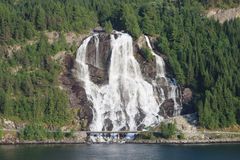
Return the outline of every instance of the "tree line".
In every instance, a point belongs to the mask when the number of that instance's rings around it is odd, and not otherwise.
[[[10,56],[6,49],[2,48],[0,60],[0,113],[9,118],[20,121],[40,122],[44,122],[54,127],[55,126],[63,125],[69,123],[71,119],[71,115],[69,107],[69,101],[65,92],[59,88],[58,77],[61,71],[61,66],[50,57],[55,54],[60,50],[65,49],[63,39],[61,39],[57,42],[51,45],[47,41],[46,37],[42,35],[37,43],[32,45],[28,45],[24,48],[11,55]]]
[[[175,77],[179,84],[191,88],[194,92],[194,98],[192,104],[198,113],[200,124],[204,127],[213,129],[220,127],[226,127],[240,123],[240,74],[239,70],[240,66],[240,20],[238,19],[226,22],[222,25],[211,19],[207,19],[203,14],[206,7],[222,5],[229,6],[238,5],[240,1],[234,0],[229,1],[221,0],[145,0],[51,0],[46,1],[36,0],[23,0],[19,1],[11,0],[0,0],[0,41],[1,45],[21,42],[27,39],[31,39],[35,36],[39,36],[39,42],[35,45],[26,47],[22,53],[16,54],[11,58],[1,56],[0,61],[0,87],[0,105],[1,113],[11,116],[21,117],[21,119],[36,118],[44,119],[64,117],[64,107],[67,102],[67,96],[62,93],[58,88],[52,87],[40,87],[40,85],[54,86],[56,83],[56,76],[61,68],[51,60],[50,55],[54,55],[58,47],[47,44],[43,37],[38,34],[45,30],[85,32],[99,25],[106,28],[109,33],[112,29],[120,30],[124,30],[131,34],[135,39],[144,34],[158,37],[156,44],[155,44],[160,52],[168,57],[167,64],[171,66],[172,72],[169,76]],[[22,66],[23,70],[15,75],[9,74],[8,67]],[[42,96],[47,94],[49,98]],[[1,51],[2,56],[5,51]]]

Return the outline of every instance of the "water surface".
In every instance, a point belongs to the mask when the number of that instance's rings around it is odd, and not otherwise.
[[[150,144],[97,144],[91,145],[82,144],[78,145],[15,145],[4,145],[0,146],[0,160],[216,160],[240,160],[240,144],[202,145],[172,145]]]

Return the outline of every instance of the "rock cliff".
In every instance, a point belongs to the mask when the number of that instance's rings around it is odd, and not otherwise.
[[[227,10],[217,8],[211,9],[207,11],[207,17],[211,17],[215,19],[216,20],[217,20],[221,23],[225,23],[223,22],[227,21],[240,17],[240,6],[236,8],[227,9]]]
[[[65,70],[62,74],[60,78],[62,85],[66,90],[70,98],[70,103],[72,107],[79,108],[79,113],[78,115],[81,121],[87,121],[87,128],[92,121],[93,117],[93,105],[88,99],[84,88],[82,82],[78,80],[76,72],[76,65],[75,56],[67,54],[64,57]],[[87,47],[86,60],[86,64],[88,65],[90,77],[91,81],[100,86],[108,83],[109,77],[108,78],[109,69],[111,54],[111,42],[110,35],[106,33],[98,33],[98,39],[92,38],[89,42]],[[171,89],[167,84],[169,83],[170,79],[166,79],[158,78],[156,81],[156,85],[154,90],[160,95],[163,88],[163,91],[166,96],[163,102],[159,108],[160,110],[158,114],[166,118],[174,116],[174,106],[175,100],[180,105],[182,101],[181,92],[179,89],[178,91],[176,100],[172,99],[171,95],[169,93]],[[156,62],[155,58],[149,61],[145,59],[141,52],[141,47],[147,47],[146,41],[142,35],[133,45],[134,55],[135,58],[139,64],[144,79],[150,83],[156,78]],[[143,119],[144,114],[140,114],[135,118],[140,120]],[[107,128],[111,130],[112,126],[110,124]],[[159,95],[158,100],[162,101]],[[84,129],[90,129],[86,128]]]

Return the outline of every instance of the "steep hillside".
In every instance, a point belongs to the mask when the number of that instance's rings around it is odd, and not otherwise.
[[[153,38],[154,51],[165,60],[167,66],[167,77],[174,78],[182,88],[188,88],[183,95],[187,99],[181,113],[197,112],[201,126],[212,129],[231,126],[240,123],[240,74],[239,70],[240,52],[240,20],[236,19],[223,24],[203,16],[205,7],[203,3],[208,1],[185,0],[173,1],[153,0],[149,1],[143,0],[128,1],[124,0],[106,0],[102,1],[96,0],[67,0],[37,1],[19,0],[0,0],[0,114],[4,117],[19,122],[42,123],[51,128],[67,125],[76,125],[75,118],[83,120],[80,125],[84,128],[89,124],[87,115],[91,115],[89,110],[79,110],[79,105],[88,105],[89,102],[76,98],[79,96],[83,97],[87,95],[70,74],[74,65],[77,48],[92,29],[100,25],[108,32],[114,30],[123,30],[128,33],[134,38],[134,43],[143,34]],[[95,73],[92,78],[96,83],[104,84],[108,78],[105,70],[97,70],[93,66],[90,70]],[[154,64],[145,63],[141,69],[145,70],[144,74],[150,77],[154,74]],[[150,61],[151,57],[148,49],[143,49],[143,61]],[[235,5],[239,1],[231,1]],[[193,95],[192,100],[187,97]],[[70,88],[65,91],[64,87]]]
[[[224,23],[226,21],[232,20],[240,17],[240,7],[236,8],[233,8],[225,10],[223,9],[216,9],[218,8],[213,9],[209,9],[207,12],[207,17],[211,18],[212,17],[216,20],[220,22],[220,23]]]

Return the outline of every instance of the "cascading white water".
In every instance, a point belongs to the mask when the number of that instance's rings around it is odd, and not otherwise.
[[[82,45],[78,48],[76,59],[78,71],[78,78],[86,83],[84,84],[87,85],[89,81],[89,76],[88,65],[85,63],[86,59],[87,46],[92,37],[91,35],[90,37],[89,37],[83,41]],[[89,88],[85,86],[86,89]]]
[[[95,41],[96,53],[95,65],[96,67],[100,67],[99,62],[99,39],[98,34],[95,34],[94,39]]]
[[[156,67],[157,71],[156,78],[162,78],[168,83],[164,85],[166,85],[169,86],[168,99],[172,99],[174,102],[174,114],[175,116],[180,114],[181,108],[181,107],[177,102],[176,100],[179,95],[177,94],[178,92],[178,87],[174,84],[170,83],[167,81],[167,77],[165,75],[165,65],[164,61],[161,56],[158,55],[154,52],[149,39],[148,36],[145,35],[145,39],[147,43],[147,45],[150,49],[152,54],[155,56],[156,60]]]
[[[169,93],[168,98],[173,100],[174,102],[174,116],[176,116],[180,114],[181,108],[179,104],[177,103],[176,99],[179,95],[178,94],[178,89],[176,85],[171,84],[170,86],[170,90]]]
[[[156,78],[161,77],[165,79],[166,79],[165,74],[165,65],[164,60],[153,51],[149,38],[145,35],[145,39],[147,43],[147,45],[150,49],[152,54],[155,56],[156,60],[156,72],[157,70]]]
[[[109,130],[109,126],[111,131],[126,130],[136,130],[141,126],[152,126],[157,124],[164,118],[158,115],[162,103],[166,99],[162,87],[160,95],[161,99],[160,101],[157,94],[155,91],[156,80],[151,83],[144,80],[138,63],[133,55],[133,42],[130,35],[123,33],[117,32],[117,38],[113,33],[111,36],[111,55],[109,73],[109,80],[107,85],[99,86],[92,82],[90,78],[88,66],[86,61],[87,47],[93,37],[96,47],[96,63],[93,65],[99,66],[99,48],[98,50],[99,41],[98,34],[89,37],[83,41],[77,52],[76,62],[77,64],[78,78],[83,82],[87,97],[93,104],[93,119],[89,130],[96,131]],[[165,76],[165,63],[161,57],[154,53],[149,40],[148,37],[145,37],[149,48],[156,57],[157,71],[156,79],[159,78],[163,78],[167,83],[167,79]],[[176,105],[176,88],[171,85],[172,91],[171,90],[167,98],[173,98]]]

